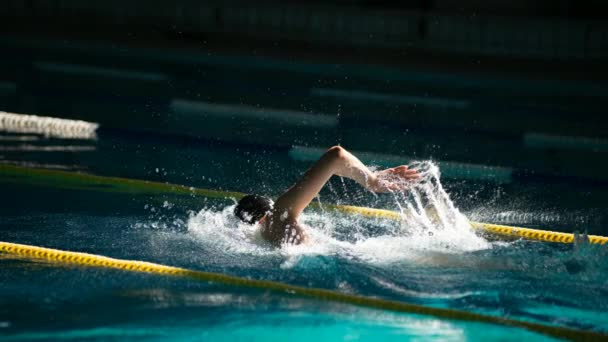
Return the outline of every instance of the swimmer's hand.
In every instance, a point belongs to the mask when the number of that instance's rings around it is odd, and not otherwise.
[[[368,180],[367,188],[371,191],[376,192],[400,192],[405,191],[421,179],[421,175],[416,170],[412,169],[405,165],[401,165],[396,167],[374,172],[372,177]]]

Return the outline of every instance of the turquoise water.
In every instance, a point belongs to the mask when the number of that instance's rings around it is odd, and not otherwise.
[[[230,214],[233,200],[210,200],[191,196],[149,195],[66,189],[59,183],[32,186],[0,176],[3,193],[0,214],[0,241],[8,241],[152,262],[313,287],[562,326],[608,332],[608,268],[606,247],[548,244],[522,241],[506,242],[490,241],[457,227],[415,229],[389,221],[366,219],[320,211],[307,211],[302,220],[310,226],[315,245],[273,249],[261,241],[253,228],[241,227]],[[235,340],[359,340],[380,339],[502,340],[507,339],[543,340],[547,337],[518,329],[372,310],[272,293],[148,275],[139,275],[116,271],[63,266],[2,256],[0,260],[0,333],[4,340],[106,340],[110,339]],[[289,150],[217,144],[168,142],[160,146],[146,142],[145,135],[136,141],[117,135],[109,135],[92,144],[96,151],[69,155],[21,155],[18,162],[119,176],[158,180],[217,189],[278,194],[309,165],[289,158]],[[593,211],[576,210],[560,213],[545,209],[539,199],[566,185],[557,184],[543,191],[531,189],[527,197],[512,201],[519,188],[480,182],[443,182],[457,207],[467,216],[486,221],[504,220],[530,226],[558,222],[557,227],[581,226],[593,219]],[[362,192],[351,182],[334,179],[321,195],[323,201],[396,209],[408,199]],[[108,163],[128,156],[129,162]]]

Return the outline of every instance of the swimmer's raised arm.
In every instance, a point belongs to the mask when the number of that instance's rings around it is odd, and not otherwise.
[[[327,150],[321,158],[290,188],[278,198],[274,205],[273,214],[273,226],[278,223],[275,218],[279,217],[283,224],[291,222],[295,223],[301,213],[316,196],[328,180],[334,175],[350,178],[369,190],[375,192],[403,191],[407,189],[410,181],[416,180],[420,177],[417,171],[410,169],[404,165],[376,172],[370,170],[357,158],[345,149],[339,146],[334,146]]]
[[[240,199],[234,210],[236,216],[250,224],[261,223],[261,235],[267,240],[276,245],[284,243],[298,244],[306,240],[306,235],[303,228],[297,222],[299,216],[330,178],[334,175],[351,178],[370,191],[379,192],[404,191],[410,186],[411,182],[420,178],[420,174],[404,165],[379,171],[373,171],[366,167],[360,160],[340,146],[334,146],[326,151],[318,161],[290,188],[281,195],[273,205],[272,200],[261,196],[253,195],[247,195]]]

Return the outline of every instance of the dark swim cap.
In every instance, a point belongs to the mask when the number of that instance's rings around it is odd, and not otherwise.
[[[240,200],[234,210],[234,214],[241,220],[250,224],[253,224],[257,222],[268,212],[272,210],[273,202],[270,198],[262,196],[250,194],[251,195],[247,195]]]

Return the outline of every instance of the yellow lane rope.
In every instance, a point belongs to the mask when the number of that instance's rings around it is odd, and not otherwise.
[[[554,232],[552,231],[519,227],[483,223],[470,221],[471,226],[475,229],[484,232],[505,237],[520,238],[531,240],[548,242],[571,243],[575,242],[575,236],[571,233]],[[323,207],[342,212],[362,215],[368,217],[378,217],[397,220],[401,219],[402,214],[398,212],[389,210],[353,206],[337,205],[323,205]],[[608,237],[593,235],[587,235],[588,242],[592,244],[608,244]]]
[[[18,256],[24,258],[47,260],[56,263],[93,267],[116,269],[132,272],[145,273],[177,277],[241,287],[259,289],[312,298],[320,300],[344,303],[364,307],[423,315],[444,319],[494,324],[521,328],[559,338],[583,341],[608,340],[608,334],[591,331],[584,331],[570,328],[547,325],[451,309],[430,307],[403,302],[343,293],[324,289],[301,287],[272,281],[256,280],[215,273],[193,270],[141,261],[125,260],[84,253],[66,251],[27,245],[5,242],[0,242],[0,252]]]
[[[576,240],[574,234],[549,231],[534,229],[484,223],[474,222],[470,222],[473,228],[497,235],[519,238],[523,238],[528,240],[532,240],[548,242],[572,243]],[[593,235],[588,235],[587,238],[588,242],[592,244],[600,244],[602,245],[608,243],[608,237]]]
[[[241,193],[196,188],[180,185],[116,177],[99,176],[95,175],[72,172],[22,167],[5,164],[0,164],[0,176],[4,175],[9,182],[19,181],[37,185],[43,185],[60,186],[66,188],[101,191],[138,193],[147,194],[178,194],[227,199],[231,198],[238,199],[245,195]],[[573,243],[575,239],[574,234],[527,228],[499,225],[477,222],[471,222],[472,227],[478,231],[502,237],[513,238],[520,238],[537,241],[567,243]],[[312,204],[315,206],[350,214],[356,214],[365,216],[399,220],[403,217],[400,213],[389,210],[352,206],[323,204]],[[593,244],[608,244],[608,237],[589,235],[587,240]]]

